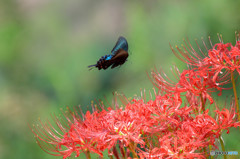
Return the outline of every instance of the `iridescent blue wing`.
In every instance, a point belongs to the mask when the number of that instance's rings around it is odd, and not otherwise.
[[[113,56],[116,54],[119,49],[122,49],[126,51],[127,53],[128,51],[128,45],[127,41],[124,37],[120,36],[118,39],[118,40],[111,52]]]

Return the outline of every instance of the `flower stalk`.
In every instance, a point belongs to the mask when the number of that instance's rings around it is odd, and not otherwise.
[[[205,112],[205,102],[201,93],[200,95],[202,107],[201,105],[201,111]]]
[[[85,151],[85,155],[87,159],[91,159],[90,151]]]
[[[135,147],[136,147],[134,143],[129,143],[128,147],[132,153],[133,157],[137,159],[138,159],[138,155],[136,154]]]
[[[225,149],[224,143],[222,138],[220,134],[219,139],[221,146],[223,152],[226,152]],[[227,157],[228,156],[224,155],[224,159],[227,159]]]
[[[233,72],[231,72],[231,78],[233,89],[235,100],[236,107],[238,119],[238,121],[240,121],[239,106],[238,98],[236,88],[235,80]]]

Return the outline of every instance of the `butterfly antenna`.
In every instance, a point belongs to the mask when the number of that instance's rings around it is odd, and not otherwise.
[[[90,65],[87,67],[93,67],[97,65],[95,64],[94,65]]]
[[[94,66],[96,66],[96,64],[94,65],[90,65],[88,66],[89,70],[92,70]]]

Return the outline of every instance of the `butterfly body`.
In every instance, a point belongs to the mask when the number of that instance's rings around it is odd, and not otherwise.
[[[116,44],[113,49],[112,48],[111,54],[103,56],[97,61],[97,64],[88,66],[89,67],[97,67],[99,70],[104,69],[104,70],[111,66],[111,69],[121,65],[125,63],[128,57],[128,45],[127,40],[123,37],[120,36]]]

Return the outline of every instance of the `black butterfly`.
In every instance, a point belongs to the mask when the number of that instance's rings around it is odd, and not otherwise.
[[[111,54],[103,56],[97,61],[97,64],[88,66],[89,68],[92,67],[97,67],[99,70],[104,69],[104,70],[111,66],[111,70],[112,69],[120,65],[124,64],[128,57],[128,45],[127,41],[124,37],[120,36],[116,44],[113,49],[112,48]]]

